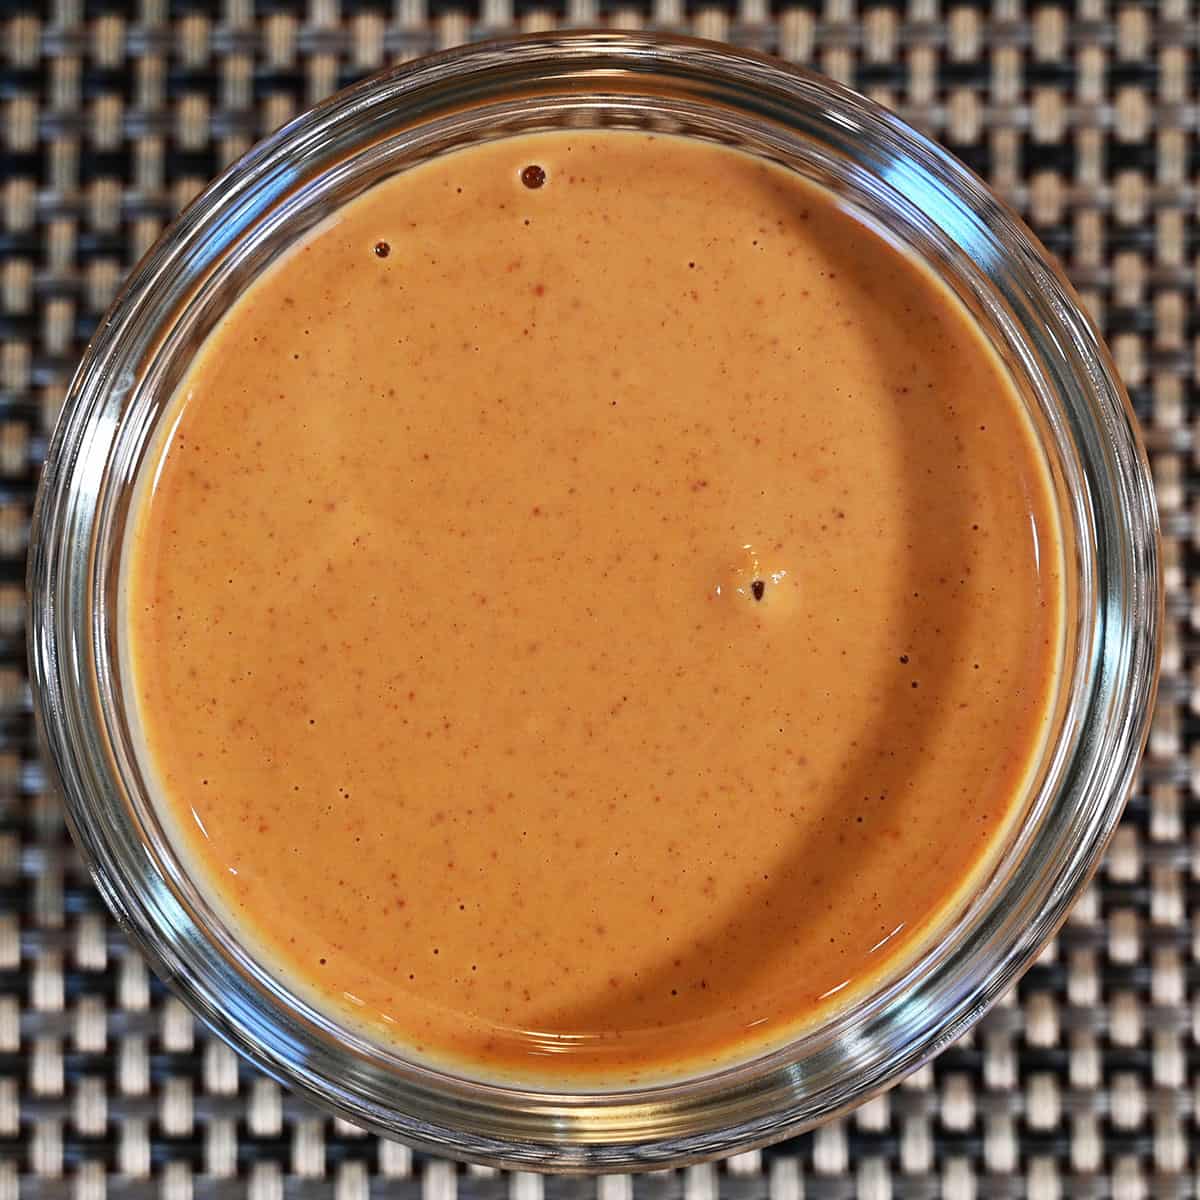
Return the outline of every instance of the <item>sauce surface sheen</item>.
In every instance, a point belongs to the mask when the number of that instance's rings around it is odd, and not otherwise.
[[[209,885],[288,977],[329,1006],[426,1058],[501,1077],[635,1080],[738,1057],[791,1031],[912,950],[1001,836],[1042,739],[1062,634],[1061,552],[1045,469],[1012,383],[964,310],[928,272],[793,174],[723,147],[630,132],[533,134],[454,152],[380,184],[301,241],[242,296],[209,339],[180,388],[169,432],[145,475],[126,567],[126,624],[139,720],[162,800]]]

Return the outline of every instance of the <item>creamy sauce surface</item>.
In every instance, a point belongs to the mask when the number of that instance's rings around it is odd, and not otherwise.
[[[629,132],[534,134],[455,152],[377,186],[301,242],[237,301],[184,378],[160,459],[149,465],[128,546],[125,620],[140,723],[163,803],[210,886],[284,974],[325,1005],[425,1058],[505,1078],[633,1081],[735,1059],[784,1036],[910,953],[1002,834],[1042,737],[1062,632],[1061,548],[1044,468],[1011,382],[960,306],[927,272],[794,175],[726,148]]]

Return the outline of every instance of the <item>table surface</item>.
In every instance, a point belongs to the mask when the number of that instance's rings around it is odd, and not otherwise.
[[[1192,3],[900,3],[637,0],[494,0],[456,6],[431,0],[0,0],[0,1199],[359,1200],[388,1196],[452,1199],[804,1197],[1184,1197],[1200,1188],[1200,574],[1197,561],[1200,410],[1200,9]],[[24,557],[33,491],[48,432],[83,344],[127,270],[183,203],[255,140],[324,95],[381,65],[472,39],[570,24],[661,27],[752,46],[816,68],[878,99],[945,144],[1007,196],[1061,260],[1106,333],[1145,429],[1162,509],[1167,599],[1164,670],[1148,754],[1124,821],[1099,875],[1052,947],[976,1031],[886,1096],[816,1133],[720,1164],[633,1178],[558,1179],[463,1168],[430,1159],[318,1114],[246,1066],[194,1022],[124,943],[79,865],[36,759],[23,641]]]

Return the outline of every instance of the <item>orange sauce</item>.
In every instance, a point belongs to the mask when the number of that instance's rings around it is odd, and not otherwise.
[[[1012,383],[961,305],[923,268],[793,174],[723,147],[629,132],[534,134],[455,152],[380,184],[304,239],[241,297],[211,336],[179,389],[170,429],[145,473],[126,564],[126,627],[145,751],[166,810],[208,886],[282,975],[325,1006],[425,1059],[504,1078],[629,1081],[727,1062],[786,1037],[912,954],[984,864],[1019,803],[1052,703],[1063,620],[1062,552],[1045,468]]]

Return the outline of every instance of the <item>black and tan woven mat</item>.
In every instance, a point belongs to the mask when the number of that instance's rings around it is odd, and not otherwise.
[[[1193,3],[942,3],[932,0],[686,3],[682,0],[491,0],[463,7],[421,0],[0,0],[0,1200],[234,1200],[278,1200],[642,1198],[1022,1197],[1180,1197],[1200,1194],[1200,399],[1200,7]],[[23,568],[31,499],[48,432],[81,347],[127,269],[185,200],[257,138],[322,96],[383,64],[479,37],[581,24],[653,26],[742,43],[811,65],[890,105],[993,182],[1060,257],[1108,336],[1147,432],[1164,524],[1168,597],[1164,670],[1158,711],[1140,783],[1105,866],[1053,947],[971,1037],[855,1116],[792,1142],[716,1165],[634,1179],[553,1179],[471,1170],[424,1158],[318,1115],[245,1066],[198,1027],[122,942],[77,862],[36,760],[23,649]]]

